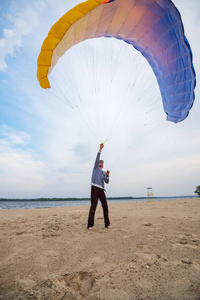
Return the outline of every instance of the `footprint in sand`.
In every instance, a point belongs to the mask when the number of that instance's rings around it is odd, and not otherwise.
[[[178,240],[173,242],[172,244],[174,244],[176,246],[189,247],[194,249],[198,247],[199,245],[199,240],[195,237],[191,236],[193,235],[189,235],[185,234],[187,235],[181,235]]]
[[[95,279],[93,278],[91,273],[81,271],[81,272],[63,275],[63,277],[67,287],[70,288],[76,292],[79,292],[82,296],[86,296],[91,290],[93,287],[95,283]]]

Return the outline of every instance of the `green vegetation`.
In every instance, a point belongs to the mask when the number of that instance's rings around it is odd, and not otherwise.
[[[196,188],[195,192],[200,198],[200,186],[199,184]]]

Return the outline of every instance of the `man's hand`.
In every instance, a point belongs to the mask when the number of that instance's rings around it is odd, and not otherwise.
[[[100,150],[98,151],[101,151],[103,149],[104,145],[102,142],[100,145]]]
[[[106,177],[109,177],[110,172],[111,171],[107,170],[106,175]]]

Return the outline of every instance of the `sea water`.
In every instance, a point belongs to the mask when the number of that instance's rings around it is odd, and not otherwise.
[[[28,209],[43,208],[64,207],[75,206],[86,205],[90,205],[90,201],[89,199],[85,199],[63,200],[1,200],[0,198],[0,210],[21,209]],[[194,198],[197,196],[181,196],[179,197],[169,197],[153,198],[147,199],[149,198],[134,198],[128,199],[124,198],[116,199],[108,199],[108,204],[121,203],[142,202],[152,201],[173,200],[181,199],[186,198]]]

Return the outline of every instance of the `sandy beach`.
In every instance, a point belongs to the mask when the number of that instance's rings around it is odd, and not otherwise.
[[[7,210],[0,210],[0,300],[34,299],[63,300],[77,299],[100,300],[125,300],[142,299],[147,300],[166,299],[195,300],[200,299],[200,198],[166,201],[157,201],[142,203],[114,204],[109,205],[110,216],[112,229],[104,229],[102,209],[99,203],[95,218],[95,230],[86,230],[89,206],[54,208]]]

